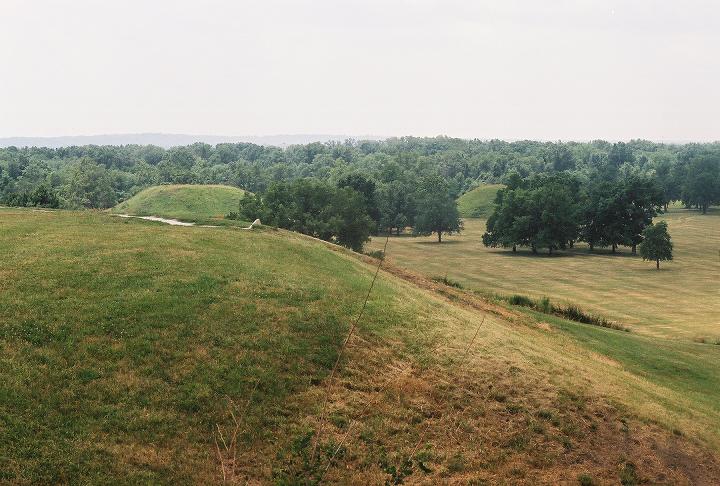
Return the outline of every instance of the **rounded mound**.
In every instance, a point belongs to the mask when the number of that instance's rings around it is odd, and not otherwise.
[[[496,192],[506,186],[499,184],[483,184],[467,192],[458,198],[458,207],[461,217],[466,218],[485,218],[489,217],[493,210]]]
[[[151,187],[144,190],[113,208],[113,212],[142,216],[157,216],[190,221],[205,220],[215,218],[221,218],[232,211],[237,211],[239,201],[246,192],[236,187],[221,185],[161,185]]]

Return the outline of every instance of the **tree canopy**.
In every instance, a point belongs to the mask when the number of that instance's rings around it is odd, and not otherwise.
[[[640,244],[640,254],[645,261],[656,261],[656,268],[660,269],[660,261],[665,261],[672,260],[672,255],[673,245],[667,229],[667,224],[664,220],[644,228],[643,235],[643,240]]]

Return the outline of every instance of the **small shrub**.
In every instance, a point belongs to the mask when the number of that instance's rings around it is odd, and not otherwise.
[[[451,457],[448,462],[447,466],[448,472],[453,473],[459,473],[465,471],[465,460],[463,454],[457,453]]]
[[[433,277],[432,281],[433,280],[435,281],[454,288],[462,289],[463,287],[460,283],[447,278],[447,276],[443,277]]]
[[[581,486],[593,486],[596,484],[591,476],[588,474],[583,473],[578,476],[578,481],[580,485]]]
[[[552,312],[553,307],[548,297],[544,297],[539,301],[538,308],[541,312],[548,313]]]
[[[621,485],[626,486],[633,486],[639,484],[639,479],[637,475],[636,468],[634,464],[630,462],[626,462],[623,466],[620,472],[620,481]]]
[[[526,307],[535,308],[535,302],[531,299],[525,296],[515,294],[510,296],[508,300],[509,304],[516,305]]]
[[[373,258],[380,260],[384,260],[385,256],[384,252],[381,250],[372,250],[374,251],[367,252],[366,255]]]

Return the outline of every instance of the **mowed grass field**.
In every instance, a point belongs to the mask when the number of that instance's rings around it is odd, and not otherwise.
[[[586,310],[625,324],[640,334],[688,340],[704,338],[709,341],[720,340],[720,209],[714,208],[707,214],[683,209],[673,209],[657,218],[667,221],[674,246],[674,261],[662,263],[658,272],[653,264],[631,255],[629,248],[621,248],[615,256],[607,250],[599,249],[592,253],[582,244],[551,257],[544,255],[533,256],[528,249],[519,249],[515,255],[508,249],[484,248],[481,237],[485,230],[485,219],[466,219],[463,234],[444,238],[442,244],[436,244],[433,238],[392,237],[388,246],[388,257],[393,262],[426,275],[445,277],[457,281],[466,287],[488,294],[521,294],[537,298],[548,297],[554,302],[574,303]],[[381,242],[378,238],[370,247],[378,248]]]
[[[337,380],[325,383],[347,331],[361,309],[377,263],[324,243],[286,231],[175,227],[96,212],[42,211],[0,208],[0,445],[0,483],[19,484],[189,484],[228,483],[303,484],[321,479],[328,483],[398,483],[574,484],[582,474],[599,484],[616,484],[625,477],[638,483],[709,484],[720,475],[720,347],[665,340],[590,326],[500,306],[427,281],[402,279],[381,271],[359,326],[344,355]]]
[[[148,188],[140,192],[131,198],[117,205],[112,211],[118,213],[142,216],[157,216],[188,221],[206,221],[212,219],[221,219],[230,212],[237,212],[240,200],[246,192],[236,187],[221,185],[160,185]]]

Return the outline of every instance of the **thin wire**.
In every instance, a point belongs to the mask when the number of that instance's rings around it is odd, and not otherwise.
[[[382,253],[383,257],[379,262],[364,301],[362,308],[351,326],[345,339],[339,351],[331,372],[326,381],[326,392],[317,433],[314,442],[310,460],[311,464],[314,462],[323,427],[325,420],[326,412],[330,394],[329,389],[337,371],[339,364],[347,346],[358,325],[360,320],[364,314],[372,291],[383,263],[387,246],[388,245],[390,233],[388,233],[384,244]]]
[[[486,317],[485,313],[481,322],[478,326],[472,339],[468,345],[463,356],[457,366],[457,370],[459,372],[465,360],[469,354],[470,350],[476,339],[482,326],[483,326]],[[425,426],[421,435],[417,443],[413,449],[409,457],[413,457],[421,444],[424,440],[426,434],[429,429],[429,422],[425,421]]]

